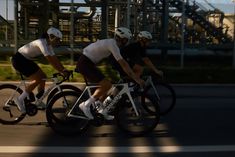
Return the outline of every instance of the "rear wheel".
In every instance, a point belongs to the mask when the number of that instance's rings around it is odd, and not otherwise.
[[[0,93],[1,97],[0,106],[0,123],[5,124],[15,124],[19,122],[24,119],[24,118],[26,114],[23,114],[19,111],[15,102],[16,98],[23,92],[23,90],[12,84],[2,84],[4,85],[0,85]]]
[[[51,100],[46,110],[46,116],[49,126],[56,132],[60,134],[70,136],[81,133],[87,129],[89,122],[87,119],[68,117],[67,115],[68,113],[74,105],[81,94],[81,93],[76,92],[72,91],[65,91],[55,95]],[[73,110],[73,114],[76,115],[83,114],[78,105],[77,104]]]
[[[135,104],[139,115],[136,115],[136,113],[132,106],[132,105],[128,99],[127,99],[123,102],[123,105],[119,104],[119,106],[116,112],[115,111],[115,115],[117,122],[117,124],[122,130],[130,135],[135,136],[142,136],[149,132],[153,131],[159,122],[160,118],[160,111],[158,105],[154,104],[149,98],[144,95],[138,95],[133,98]],[[147,105],[150,110],[155,112],[150,112],[142,106]]]

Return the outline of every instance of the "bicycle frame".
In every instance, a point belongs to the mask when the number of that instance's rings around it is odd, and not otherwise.
[[[110,108],[116,104],[121,98],[123,94],[127,94],[128,97],[137,116],[139,116],[139,114],[136,107],[131,95],[130,92],[128,85],[128,83],[123,83],[119,84],[113,84],[113,86],[109,91],[113,90],[113,88],[120,86],[121,88],[120,92],[119,90],[118,92],[114,97],[111,102],[108,106]],[[92,96],[91,89],[100,87],[97,85],[87,85],[80,96],[79,97],[76,101],[72,108],[70,110],[67,114],[68,117],[79,118],[84,119],[88,119],[87,117],[79,115],[72,114],[72,112],[77,105],[79,105],[79,100],[83,97],[86,92],[88,92],[90,98],[91,94]]]
[[[48,87],[44,93],[40,98],[35,100],[35,105],[38,105],[43,102],[44,98],[50,93],[51,90],[57,88],[61,93],[62,89],[61,90],[60,85],[57,83],[59,82],[58,78],[54,77],[52,78],[51,79],[53,83]],[[26,80],[22,80],[18,86],[17,84],[17,87],[15,91],[15,92],[14,91],[10,97],[9,96],[9,100],[10,100],[14,97],[17,92],[16,92],[18,89],[22,89],[19,87],[22,87],[22,85],[25,89],[26,85]],[[46,108],[47,106],[49,104],[46,104]],[[46,78],[45,80],[47,80]]]
[[[39,105],[50,92],[51,91],[53,91],[51,90],[57,88],[60,92],[62,92],[62,88],[61,90],[60,85],[56,84],[58,83],[58,79],[56,78],[52,78],[52,80],[53,80],[51,85],[47,88],[43,95],[38,99],[36,99],[35,104],[35,105]],[[47,106],[49,104],[46,104],[46,108]]]
[[[154,83],[153,85],[152,77],[151,76],[147,76],[147,79],[145,80],[145,84],[148,85],[150,84],[153,89],[156,96],[159,101],[160,99],[160,97],[156,88],[155,87]]]

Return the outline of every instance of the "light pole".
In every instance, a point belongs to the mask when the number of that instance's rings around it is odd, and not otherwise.
[[[232,66],[234,70],[235,68],[235,5],[234,3],[234,7],[233,20],[233,30],[234,28],[233,32],[233,36],[234,34],[233,39],[234,43],[233,48],[233,61]],[[235,2],[235,0],[232,0],[232,2]]]
[[[73,65],[74,61],[73,63],[74,59],[74,56],[73,51],[74,53],[73,49],[74,51],[74,0],[71,0],[71,7],[70,11],[71,9],[70,24],[70,47],[72,51],[71,52],[70,59],[71,57],[71,63],[69,64]]]
[[[185,21],[186,23],[185,18],[185,1],[183,0],[182,3],[182,15],[181,19],[182,17],[181,28],[181,36],[182,34],[181,41],[181,68],[184,68],[184,62],[185,48],[185,44],[184,46],[185,43],[184,42],[185,38],[184,40],[185,25]]]
[[[6,19],[8,22],[8,0],[6,0]],[[5,36],[5,40],[8,41],[8,25],[6,23],[6,31]]]

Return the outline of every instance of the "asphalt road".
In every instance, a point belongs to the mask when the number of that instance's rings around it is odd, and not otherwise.
[[[35,117],[28,117],[20,123],[16,125],[0,125],[0,157],[71,157],[94,157],[98,156],[117,157],[140,157],[189,157],[224,157],[235,156],[235,126],[234,122],[235,118],[235,85],[174,85],[177,96],[177,102],[176,106],[172,112],[161,119],[160,123],[153,132],[143,137],[130,137],[121,132],[115,125],[107,125],[100,127],[90,127],[86,133],[80,136],[66,137],[54,133],[47,125],[45,118],[45,114],[42,110]]]

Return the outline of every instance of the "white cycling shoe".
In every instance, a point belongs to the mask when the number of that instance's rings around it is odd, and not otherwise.
[[[106,120],[113,120],[114,118],[114,116],[113,115],[109,115],[105,109],[100,109],[98,112],[103,115]]]
[[[90,105],[85,105],[85,102],[81,102],[83,103],[79,104],[79,108],[82,110],[86,117],[88,117],[90,119],[94,119],[93,115],[91,113],[90,109]]]

